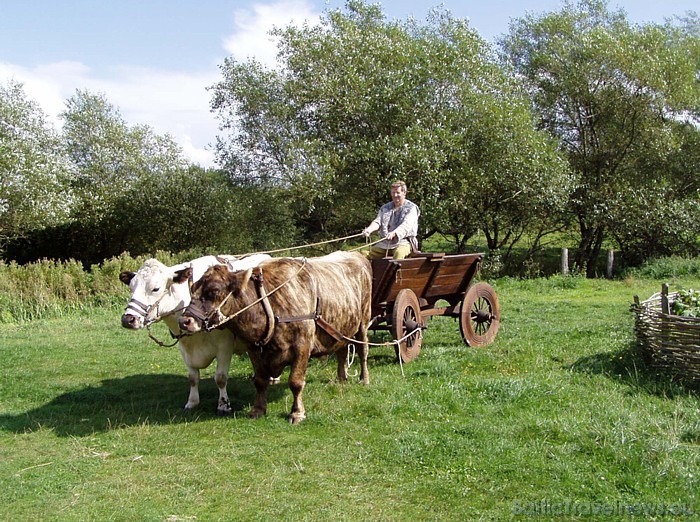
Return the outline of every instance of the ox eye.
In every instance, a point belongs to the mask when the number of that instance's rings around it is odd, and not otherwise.
[[[153,288],[152,292],[155,293],[156,293],[160,291],[160,287],[156,287],[154,288]]]

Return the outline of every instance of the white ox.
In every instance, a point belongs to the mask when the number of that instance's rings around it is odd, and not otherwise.
[[[267,254],[257,254],[240,259],[230,256],[207,256],[169,267],[155,259],[148,259],[137,272],[124,271],[120,275],[120,280],[129,286],[131,291],[131,298],[121,319],[123,328],[140,329],[161,320],[166,324],[174,338],[178,338],[178,345],[187,368],[190,387],[189,397],[184,407],[188,411],[200,403],[199,390],[200,370],[209,366],[215,357],[217,361],[215,380],[219,390],[219,398],[216,412],[220,415],[227,415],[232,412],[227,390],[228,374],[233,353],[242,354],[246,352],[246,344],[237,338],[227,329],[215,330],[187,335],[181,335],[178,322],[181,315],[190,302],[189,282],[175,283],[173,279],[178,271],[191,267],[193,281],[197,281],[210,266],[225,264],[233,271],[244,270],[257,266],[260,261],[271,258]]]

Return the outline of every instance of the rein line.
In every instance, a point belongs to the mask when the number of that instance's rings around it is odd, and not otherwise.
[[[317,246],[337,242],[343,241],[363,236],[362,232],[343,237],[307,244],[271,250],[246,253],[236,257],[243,257],[258,254],[270,254],[295,250]],[[380,238],[380,239],[371,243],[368,243],[362,246],[347,250],[349,251],[353,251],[368,247],[382,241],[387,238]]]
[[[151,331],[151,323],[146,326],[146,328],[148,333],[148,337],[161,347],[169,348],[174,346],[184,337],[191,335],[191,334],[184,332],[179,333],[181,334],[175,335],[170,331],[171,335],[174,340],[170,345],[156,338],[154,334]]]
[[[175,346],[182,338],[192,335],[191,333],[179,330],[180,333],[176,335],[168,328],[171,336],[174,340],[170,345],[156,338],[154,334],[151,331],[151,325],[161,321],[165,317],[172,315],[185,309],[187,306],[183,306],[167,313],[159,316],[155,319],[147,322],[146,327],[148,333],[148,337],[161,347],[165,347],[167,348]]]

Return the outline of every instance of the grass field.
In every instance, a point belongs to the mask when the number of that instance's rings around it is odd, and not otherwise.
[[[502,307],[502,326],[495,343],[483,349],[468,348],[461,343],[457,322],[439,317],[429,323],[420,357],[401,371],[390,347],[375,348],[370,355],[371,385],[334,383],[335,361],[318,359],[310,365],[305,397],[308,420],[296,427],[285,421],[292,397],[285,385],[272,387],[267,417],[254,422],[245,417],[254,394],[248,360],[233,360],[229,390],[237,414],[230,418],[215,417],[216,391],[209,368],[201,385],[202,403],[195,413],[183,413],[188,387],[184,365],[176,348],[159,348],[142,332],[124,331],[118,322],[122,310],[99,308],[59,319],[0,325],[0,450],[1,520],[200,520],[370,520],[374,521],[556,519],[697,519],[700,515],[700,402],[696,388],[674,384],[644,367],[634,350],[633,317],[628,308],[635,294],[645,298],[659,290],[660,281],[637,279],[611,281],[556,277],[526,281],[505,279],[494,282]],[[671,280],[671,286],[699,287],[698,279]]]

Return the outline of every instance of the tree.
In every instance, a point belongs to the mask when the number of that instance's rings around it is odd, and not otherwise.
[[[522,233],[523,226],[530,225],[519,210],[529,208],[528,216],[542,224],[567,193],[567,171],[550,137],[536,130],[529,107],[512,76],[499,66],[489,46],[462,20],[454,19],[448,12],[435,10],[424,26],[415,21],[387,22],[379,6],[349,0],[346,11],[330,11],[319,26],[278,29],[275,34],[280,38],[279,68],[270,71],[252,61],[240,63],[230,58],[222,65],[223,80],[214,86],[213,109],[219,113],[224,133],[217,146],[219,162],[235,178],[244,182],[271,182],[287,189],[301,224],[314,231],[330,235],[360,230],[387,198],[389,181],[402,177],[409,184],[409,198],[422,207],[421,228],[425,237],[437,231],[453,236],[460,249],[477,230],[484,230],[495,248]]]
[[[667,170],[667,158],[683,145],[675,129],[680,118],[689,118],[697,122],[699,114],[700,86],[697,81],[700,59],[698,39],[692,32],[669,24],[632,26],[621,11],[611,12],[603,0],[583,0],[577,3],[566,2],[560,11],[539,16],[530,15],[513,23],[502,47],[508,59],[527,82],[535,107],[541,115],[541,126],[560,139],[567,153],[569,165],[577,177],[577,183],[570,196],[570,205],[580,233],[576,262],[593,276],[596,260],[605,239],[613,236],[622,241],[626,234],[616,232],[622,218],[619,211],[628,212],[640,195],[651,196],[655,188],[678,186]],[[672,190],[664,190],[663,195],[682,201],[686,194]],[[643,215],[638,213],[624,216],[627,221]],[[645,197],[646,204],[654,204],[650,197]]]
[[[76,167],[74,186],[81,202],[76,211],[76,218],[86,220],[100,219],[113,208],[113,202],[142,178],[152,174],[167,175],[172,172],[187,168],[187,164],[178,145],[168,136],[157,136],[149,126],[129,127],[116,108],[104,96],[78,90],[66,103],[66,109],[61,115],[63,122],[63,141],[66,153]]]
[[[132,229],[137,224],[127,218],[118,228],[122,235],[121,249],[136,253],[152,252],[158,249],[179,252],[189,250],[205,250],[209,252],[237,254],[273,248],[280,245],[289,246],[296,236],[289,212],[270,212],[270,207],[284,208],[281,202],[275,202],[276,196],[275,191],[253,187],[243,189],[233,186],[228,178],[220,171],[203,169],[197,166],[192,166],[186,170],[175,172],[167,176],[153,174],[142,180],[123,197],[119,205],[124,215],[138,216],[141,225],[138,234],[133,234]]]
[[[81,237],[77,244],[73,238],[69,241],[75,257],[90,255],[92,261],[118,254],[132,245],[138,245],[146,250],[144,239],[153,235],[148,221],[143,218],[152,202],[168,198],[169,184],[177,184],[188,166],[180,148],[169,135],[159,136],[150,127],[143,125],[129,126],[115,107],[104,96],[78,90],[66,103],[66,108],[61,115],[64,123],[62,136],[65,153],[74,165],[73,189],[77,198],[71,217],[73,223],[63,234]],[[166,211],[166,218],[181,212],[178,207],[172,206]],[[140,209],[126,203],[130,198],[143,204]]]
[[[37,104],[27,99],[21,84],[11,82],[0,87],[0,251],[8,240],[23,236],[30,230],[60,223],[66,220],[71,209],[73,198],[69,185],[72,173],[69,162],[62,156],[55,130],[46,122],[46,116]]]
[[[629,264],[638,265],[650,257],[674,255],[696,255],[700,233],[700,128],[688,123],[678,123],[672,127],[672,139],[679,144],[660,160],[655,152],[641,156],[636,166],[640,173],[649,173],[648,178],[657,182],[642,182],[628,188],[623,195],[618,195],[611,202],[610,209],[614,219],[614,226],[610,227],[610,233],[619,246],[623,259]],[[665,172],[664,179],[659,179],[655,172]]]

